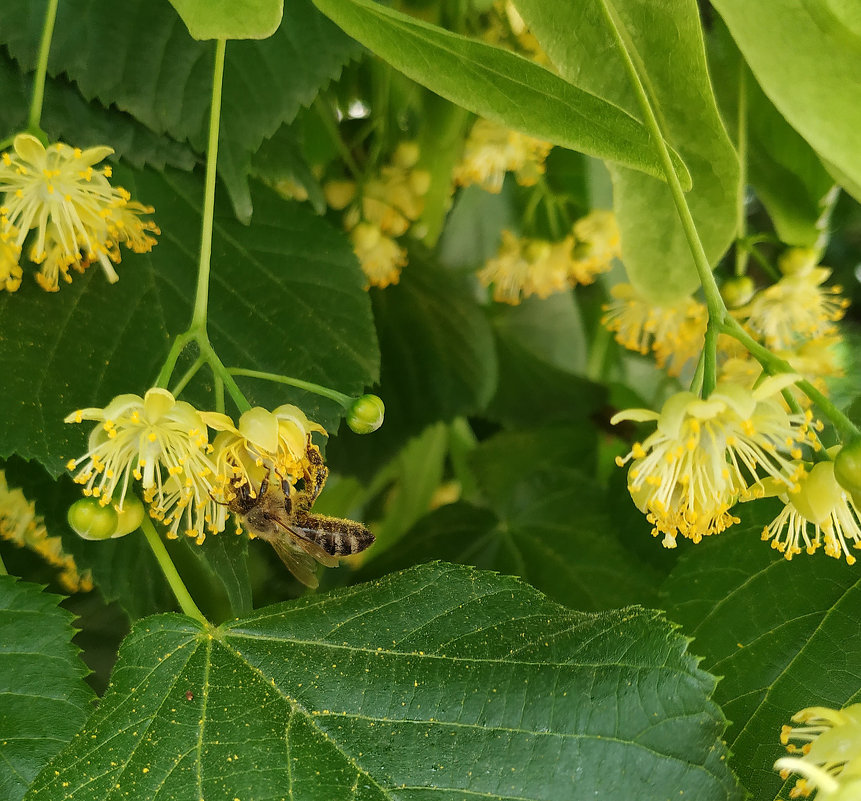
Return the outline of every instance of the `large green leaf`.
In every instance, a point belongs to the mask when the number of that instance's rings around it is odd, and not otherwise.
[[[97,97],[105,106],[116,105],[154,130],[190,143],[201,152],[205,146],[211,94],[214,44],[194,41],[167,0],[124,0],[120,8],[113,0],[65,0],[59,7],[49,66],[51,74],[67,73],[87,99]],[[229,42],[225,62],[219,171],[227,183],[236,213],[247,221],[253,208],[245,176],[250,168],[250,159],[265,137],[272,136],[281,125],[292,120],[300,107],[313,101],[319,89],[339,74],[342,66],[357,50],[356,45],[313,8],[310,0],[290,0],[279,28],[269,40]],[[42,0],[5,0],[0,6],[0,39],[27,70],[34,68],[46,3]]]
[[[142,393],[151,385],[166,354],[171,336],[187,326],[195,284],[202,186],[198,176],[180,173],[134,172],[116,176],[139,199],[156,207],[156,217],[164,233],[150,255],[124,255],[119,283],[110,286],[96,266],[54,295],[42,292],[28,279],[17,293],[0,297],[0,371],[5,377],[5,405],[0,428],[0,454],[37,458],[56,477],[70,456],[83,453],[87,426],[64,425],[63,417],[76,408],[105,405],[114,395],[127,392]],[[376,379],[378,354],[368,297],[362,288],[363,279],[346,237],[301,204],[285,202],[268,189],[255,188],[258,212],[252,225],[245,227],[223,212],[215,221],[209,311],[211,341],[225,364],[293,375],[355,395]],[[252,403],[270,407],[294,401],[326,426],[335,427],[341,412],[331,400],[254,379],[240,379]],[[201,408],[213,406],[203,381],[190,385],[188,397]]]
[[[563,0],[516,0],[515,4],[562,76],[640,118],[639,108],[623,59],[623,47],[631,58],[648,93],[666,140],[680,153],[692,176],[693,188],[686,198],[710,263],[716,264],[734,238],[736,228],[735,209],[738,181],[738,160],[717,110],[708,74],[698,8],[695,0],[656,3],[651,0],[589,0],[573,3]],[[653,300],[667,302],[689,295],[699,284],[690,250],[668,187],[657,179],[613,165],[614,205],[621,232],[623,259],[631,282]]]
[[[727,735],[733,755],[730,763],[752,796],[760,801],[776,798],[784,784],[771,767],[775,759],[786,753],[779,741],[780,729],[799,708],[820,705],[838,707],[861,700],[861,627],[859,623],[861,584],[857,568],[820,554],[797,556],[789,563],[760,539],[760,531],[775,507],[758,510],[744,509],[745,522],[694,548],[682,558],[665,585],[668,613],[695,639],[692,649],[704,656],[703,667],[723,677],[714,695],[732,723]],[[787,797],[788,786],[779,796]]]
[[[83,678],[88,672],[71,640],[75,633],[72,614],[58,607],[61,597],[43,592],[38,586],[20,581],[10,576],[0,574],[0,751],[0,794],[5,801],[19,801],[36,775],[52,757],[64,747],[83,724],[91,711],[92,693]]]
[[[74,86],[62,77],[46,80],[44,108],[41,123],[42,128],[55,138],[83,148],[109,143],[119,155],[136,167],[150,166],[159,169],[169,166],[191,169],[198,159],[188,146],[157,134],[129,115],[119,111],[115,108],[107,109],[95,101],[87,103]],[[33,74],[22,74],[4,48],[0,47],[0,139],[26,128]]]
[[[820,155],[848,177],[847,188],[852,192],[861,181],[861,164],[857,158],[861,147],[861,29],[854,0],[831,0],[824,2],[793,0],[774,0],[768,3],[749,3],[744,0],[715,0],[714,3],[762,88],[780,112]]]
[[[446,98],[482,116],[541,139],[659,176],[663,175],[647,132],[637,119],[604,99],[511,52],[443,30],[369,0],[314,0],[315,4],[348,33],[406,75]],[[684,183],[689,183],[686,168],[674,153],[675,163]]]
[[[475,298],[474,285],[468,278],[443,269],[425,254],[413,251],[397,285],[371,292],[381,354],[379,393],[386,405],[386,423],[371,436],[358,436],[342,430],[331,444],[331,454],[340,470],[369,476],[390,459],[414,436],[431,424],[482,412],[495,388],[497,367],[492,332],[483,310]]]
[[[239,3],[234,0],[170,0],[195,39],[260,39],[269,37],[276,31],[281,20],[283,11],[283,0],[243,0]]]
[[[311,801],[475,798],[563,801],[589,797],[649,801],[682,795],[702,801],[741,799],[726,766],[720,737],[725,721],[709,697],[715,683],[686,651],[687,640],[654,612],[630,609],[594,615],[568,611],[516,580],[460,567],[431,564],[351,589],[270,607],[215,629],[178,615],[161,615],[138,623],[123,644],[110,688],[82,733],[40,774],[27,797],[30,801],[134,798],[138,801],[186,801],[190,798]]]
[[[835,198],[834,181],[813,149],[787,122],[759,87],[722,21],[718,17],[712,27],[709,39],[709,57],[717,95],[727,125],[737,132],[740,91],[744,90],[746,111],[748,178],[770,216],[781,241],[794,246],[823,248],[827,243],[827,231],[829,214]]]

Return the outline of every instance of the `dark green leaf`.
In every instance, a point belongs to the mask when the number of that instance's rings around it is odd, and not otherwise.
[[[29,801],[132,797],[139,801],[187,801],[191,797],[219,799],[444,799],[472,797],[553,801],[590,797],[657,801],[682,794],[700,801],[741,799],[725,765],[720,711],[708,699],[715,683],[686,652],[686,640],[655,613],[632,609],[595,615],[567,611],[516,580],[459,567],[432,564],[352,589],[270,607],[214,630],[179,615],[163,615],[138,623],[122,646],[110,688],[85,729],[39,777],[28,795]]]
[[[170,338],[188,324],[194,290],[200,222],[201,181],[191,174],[139,172],[116,177],[139,199],[156,207],[156,217],[164,233],[150,255],[125,255],[118,284],[110,286],[96,266],[55,294],[45,294],[29,279],[17,293],[0,297],[0,372],[7,377],[4,388],[6,405],[0,428],[0,456],[16,452],[26,458],[37,458],[54,476],[60,473],[69,457],[83,453],[87,426],[64,425],[62,417],[76,408],[105,405],[114,395],[127,392],[142,394],[151,385],[166,354]],[[225,364],[293,375],[355,395],[376,379],[377,350],[367,295],[362,288],[363,278],[345,236],[300,204],[286,202],[261,186],[254,190],[259,212],[250,228],[223,214],[217,218],[214,236],[208,325],[213,344]],[[334,429],[341,413],[338,406],[317,396],[254,379],[239,379],[252,403],[272,408],[284,402],[298,402],[312,418]],[[212,408],[213,399],[201,384],[192,384],[187,397],[201,408]]]
[[[710,263],[715,264],[733,240],[736,228],[735,209],[738,181],[738,159],[719,116],[708,74],[698,7],[695,0],[658,3],[641,0],[591,0],[575,3],[564,0],[516,0],[515,4],[562,76],[639,118],[640,111],[624,61],[623,48],[628,52],[648,93],[666,141],[678,151],[690,171],[694,186],[686,198]],[[613,165],[614,205],[621,232],[623,258],[630,280],[653,301],[672,301],[688,295],[700,285],[675,204],[666,183]]]
[[[781,114],[812,146],[820,155],[848,177],[848,190],[853,191],[861,181],[861,164],[857,158],[861,147],[861,28],[858,23],[857,4],[852,0],[834,0],[828,3],[779,0],[768,3],[749,3],[744,0],[715,0],[714,5],[723,18],[760,85]]]
[[[861,606],[861,580],[856,569],[821,552],[811,556],[802,553],[789,562],[760,539],[760,532],[780,506],[770,504],[761,509],[743,508],[745,522],[695,547],[682,558],[664,587],[670,616],[683,625],[685,632],[695,638],[692,650],[704,656],[703,667],[723,677],[714,695],[732,723],[727,735],[733,754],[730,764],[755,799],[774,799],[784,783],[770,767],[786,751],[779,743],[780,728],[801,708],[819,705],[838,707],[861,700],[861,680],[856,666],[861,662],[861,630],[858,611]]]
[[[181,141],[187,140],[200,152],[205,146],[212,85],[213,44],[193,41],[167,0],[124,0],[120,8],[113,0],[66,0],[59,7],[49,66],[52,76],[65,71],[88,100],[96,96],[105,106],[116,105],[159,133],[166,133]],[[246,179],[252,153],[283,124],[292,121],[300,107],[313,101],[319,89],[339,74],[342,66],[357,50],[356,45],[314,9],[310,0],[290,0],[278,31],[269,40],[232,42],[227,47],[224,80],[219,168],[238,216],[247,221],[253,208]],[[5,0],[0,6],[0,40],[27,70],[34,68],[46,3],[38,0]]]
[[[36,775],[52,757],[68,743],[90,714],[93,694],[83,679],[88,670],[79,657],[79,650],[70,642],[75,633],[72,614],[58,607],[61,597],[43,592],[37,585],[21,582],[10,576],[0,575],[0,696],[2,703],[0,714],[0,794],[5,801],[19,801]]]
[[[234,0],[169,0],[182,18],[193,38],[198,40],[213,39],[262,39],[271,36],[277,29],[283,15],[283,0],[243,0],[239,3]]]
[[[106,109],[95,101],[87,103],[74,86],[62,77],[46,80],[45,102],[41,125],[53,137],[83,148],[109,143],[117,153],[135,167],[149,166],[159,169],[170,166],[191,170],[197,160],[190,147],[158,135],[129,115],[114,108]],[[23,76],[4,48],[0,47],[0,138],[25,128],[29,106],[29,95],[34,77],[32,73]]]
[[[369,0],[314,0],[315,4],[348,33],[409,77],[448,99],[482,116],[541,139],[659,176],[663,175],[646,130],[635,118],[597,96],[561,79],[553,73],[511,52],[443,30]],[[686,168],[674,153],[675,164],[685,184],[688,178]]]
[[[369,476],[396,454],[408,440],[433,423],[480,412],[487,404],[496,382],[496,358],[491,331],[483,309],[477,302],[472,280],[442,268],[415,250],[397,285],[371,292],[381,352],[380,384],[376,391],[386,403],[386,420],[381,429],[371,435],[355,435],[343,430],[331,444],[331,456],[340,470]]]

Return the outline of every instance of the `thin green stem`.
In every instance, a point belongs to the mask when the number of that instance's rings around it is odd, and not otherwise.
[[[735,276],[743,276],[746,272],[748,256],[748,250],[738,244],[747,236],[747,225],[745,199],[747,179],[747,147],[748,143],[747,122],[747,86],[746,65],[744,59],[739,55],[738,111],[737,146],[739,162],[739,178],[737,190],[737,225],[735,255]]]
[[[34,133],[41,130],[40,126],[49,55],[57,13],[58,0],[48,0],[45,17],[39,49],[39,53],[28,119],[28,130]]]
[[[218,374],[214,374],[215,410],[220,413],[224,413],[225,409],[225,404],[224,381]]]
[[[0,575],[8,575],[8,572],[2,559],[2,557],[0,557]]]
[[[144,515],[141,526],[148,543],[174,594],[184,614],[206,625],[207,621],[195,603],[182,580],[150,518]]]
[[[155,387],[166,388],[180,355],[193,337],[189,332],[185,332],[176,337],[165,360],[154,385]]]
[[[769,374],[790,373],[796,372],[790,363],[777,356],[750,336],[735,319],[728,317],[723,324],[721,331],[740,341]],[[807,380],[800,380],[795,383],[820,409],[835,427],[844,441],[849,441],[861,435],[861,430],[829,399]]]
[[[230,368],[227,372],[231,375],[250,377],[293,386],[331,399],[337,402],[347,409],[353,404],[355,398],[332,389],[313,383],[277,374],[242,368]]]
[[[589,352],[586,368],[586,377],[591,380],[596,382],[600,382],[604,376],[605,362],[610,343],[612,340],[612,333],[599,321],[595,329],[594,335]]]
[[[756,250],[755,245],[751,245],[748,249],[748,251],[773,281],[778,281],[782,277],[776,268]]]
[[[215,375],[221,379],[235,404],[241,413],[250,410],[251,406],[244,394],[238,386],[230,373],[224,365],[210,343],[207,334],[203,332],[198,334],[196,338],[202,355],[206,360]]]
[[[201,355],[200,355],[171,390],[171,394],[177,397],[206,362],[206,359]]]
[[[715,348],[718,330],[727,316],[727,310],[722,298],[687,202],[658,121],[651,104],[647,91],[631,58],[628,44],[623,37],[623,28],[610,4],[602,2],[602,7],[619,44],[619,48],[646,125],[658,154],[703,290],[709,315],[706,343],[708,347]],[[715,363],[715,356],[706,352],[704,368],[703,393],[705,398],[714,384],[714,376],[708,373]]]
[[[330,136],[346,166],[356,181],[361,181],[363,177],[363,173],[343,139],[336,121],[333,117],[331,110],[324,102],[322,98],[318,98],[313,105],[314,109]]]
[[[702,393],[704,381],[705,359],[705,348],[700,353],[692,380],[689,388],[692,393],[699,395]]]
[[[717,381],[717,341],[720,331],[716,326],[709,324],[706,330],[702,358],[703,371],[702,374],[702,397],[708,397],[714,389]]]
[[[220,38],[216,43],[208,142],[203,213],[197,288],[190,329],[205,330],[207,319],[208,293],[211,257],[218,144],[226,40]]]

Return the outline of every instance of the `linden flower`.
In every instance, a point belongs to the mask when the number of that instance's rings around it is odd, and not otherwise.
[[[657,429],[642,443],[636,442],[627,455],[616,460],[620,467],[632,461],[629,471],[629,491],[636,504],[654,526],[653,535],[664,534],[664,547],[674,547],[678,533],[697,542],[704,536],[721,532],[738,520],[728,512],[738,497],[747,498],[763,494],[761,473],[772,477],[791,492],[796,490],[800,468],[779,453],[780,449],[790,450],[793,458],[800,458],[799,444],[807,441],[808,417],[788,415],[773,397],[797,378],[794,374],[767,378],[753,391],[734,385],[719,385],[708,399],[701,399],[690,392],[680,392],[669,398],[659,413],[643,409],[625,410],[611,418],[612,425],[624,420],[657,421]]]
[[[544,170],[544,161],[552,148],[551,144],[508,129],[494,122],[479,118],[474,125],[466,141],[462,158],[454,171],[454,179],[457,184],[463,186],[478,184],[488,192],[497,193],[501,191],[506,172],[513,171],[518,182],[525,186],[534,185]]]
[[[770,348],[777,350],[791,350],[804,340],[830,336],[837,331],[833,324],[844,316],[849,301],[839,296],[842,288],[821,286],[832,272],[826,268],[816,267],[783,276],[778,282],[756,294],[750,302],[735,312],[754,336],[760,339]]]
[[[78,470],[74,481],[84,485],[84,495],[97,497],[104,506],[113,502],[120,511],[132,479],[140,480],[145,501],[150,507],[150,515],[168,527],[168,537],[175,538],[181,524],[187,535],[203,542],[205,526],[212,532],[217,531],[219,511],[211,495],[215,466],[208,454],[212,450],[201,414],[188,403],[176,400],[168,390],[153,387],[142,397],[131,394],[117,396],[104,409],[89,408],[76,411],[66,418],[66,422],[99,421],[90,434],[88,451],[84,456],[69,461],[67,468],[71,471]]]
[[[362,222],[357,224],[349,234],[356,255],[367,280],[366,290],[370,285],[381,288],[398,283],[401,270],[407,263],[406,251],[391,238],[382,233],[379,227],[371,223]]]
[[[3,197],[0,213],[0,234],[10,235],[14,228],[17,233],[10,240],[20,249],[31,230],[36,231],[29,257],[36,264],[47,264],[40,274],[40,284],[49,291],[57,291],[59,274],[68,280],[68,268],[74,265],[83,269],[90,260],[98,259],[111,283],[119,279],[111,264],[120,261],[118,245],[122,243],[137,252],[148,252],[156,241],[150,234],[160,233],[154,223],[140,220],[140,215],[152,213],[153,209],[131,201],[129,193],[123,188],[110,186],[111,167],[107,166],[99,170],[94,167],[114,151],[104,146],[81,150],[58,142],[45,148],[35,136],[20,133],[13,141],[14,154],[3,153],[0,163],[0,193]]]
[[[606,210],[594,210],[574,223],[573,232],[576,243],[573,259],[569,274],[572,283],[587,284],[593,283],[597,274],[608,271],[611,267],[614,258],[621,258],[620,237],[614,214]]]
[[[802,552],[801,542],[807,554],[813,554],[823,544],[826,555],[839,559],[845,557],[850,566],[857,560],[850,552],[850,541],[853,548],[861,548],[861,510],[851,495],[844,490],[836,480],[833,461],[824,461],[815,464],[810,470],[799,477],[800,491],[790,495],[784,493],[779,496],[785,505],[778,517],[763,529],[762,540],[771,540],[772,547],[782,553],[787,560]]]
[[[707,323],[707,311],[705,306],[692,298],[685,298],[671,305],[658,306],[644,299],[631,284],[616,284],[611,290],[613,300],[604,307],[603,325],[610,331],[616,333],[615,340],[627,348],[645,355],[652,348],[659,367],[665,368],[670,375],[679,375],[687,361],[698,356],[702,349]]]
[[[501,245],[496,257],[489,259],[477,275],[483,286],[493,285],[493,297],[495,301],[514,305],[519,304],[522,298],[534,295],[543,298],[568,288],[568,278],[573,242],[571,236],[557,243],[541,240],[521,239],[508,230],[503,230]]]
[[[213,443],[213,459],[216,465],[216,482],[222,498],[229,493],[229,485],[244,484],[258,485],[263,477],[274,471],[280,477],[294,482],[303,477],[310,464],[308,453],[314,446],[310,444],[311,432],[326,434],[325,428],[309,419],[297,406],[283,405],[270,412],[262,407],[256,407],[242,414],[237,428],[228,416],[213,412],[202,413],[202,417],[210,427],[220,432]]]
[[[782,726],[780,739],[790,755],[776,760],[774,767],[785,781],[793,772],[801,775],[790,794],[791,798],[816,796],[817,801],[857,801],[861,796],[861,704],[853,704],[840,710],[824,707],[812,707],[801,710],[792,717],[793,722],[803,724],[795,727],[787,725]],[[804,744],[798,747],[791,739]]]
[[[15,244],[14,240],[17,234],[17,229],[11,227],[7,232],[0,231],[0,290],[14,292],[21,286],[22,270],[19,263],[21,248]]]

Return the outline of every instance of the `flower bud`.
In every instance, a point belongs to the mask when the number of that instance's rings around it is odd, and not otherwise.
[[[724,282],[720,290],[721,296],[729,308],[737,308],[747,303],[753,296],[755,292],[755,286],[753,281],[748,275],[734,277]]]
[[[67,516],[70,527],[82,538],[88,540],[104,540],[112,537],[118,528],[118,514],[111,505],[102,506],[96,498],[81,498],[70,506]]]
[[[819,257],[817,251],[811,248],[799,248],[791,248],[783,253],[778,260],[778,266],[782,274],[786,276],[793,275],[801,275],[809,273],[816,265]]]
[[[137,530],[140,526],[143,520],[145,512],[142,501],[135,495],[130,493],[124,498],[122,509],[116,510],[117,518],[117,527],[115,531],[112,535],[112,538],[119,538]]]
[[[347,424],[352,431],[359,434],[366,434],[378,430],[383,423],[385,407],[382,399],[373,394],[366,394],[356,399],[348,411],[346,418]]]
[[[834,472],[837,483],[853,496],[861,494],[861,438],[857,438],[843,446],[837,454],[834,463]]]

